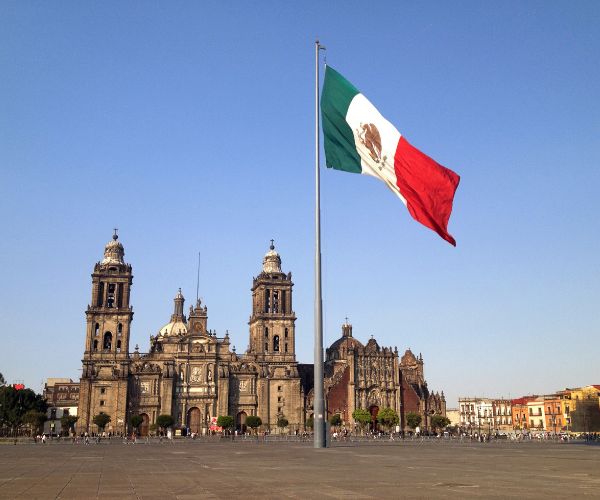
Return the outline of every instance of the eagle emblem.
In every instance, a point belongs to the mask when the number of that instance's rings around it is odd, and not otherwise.
[[[367,148],[369,155],[378,166],[380,172],[386,164],[387,156],[382,156],[382,147],[380,134],[376,126],[371,123],[365,124],[361,123],[359,128],[356,131],[361,144]]]

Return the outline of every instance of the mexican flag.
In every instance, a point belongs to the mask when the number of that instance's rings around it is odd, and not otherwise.
[[[393,125],[385,119],[364,95],[335,70],[327,65],[321,97],[322,124],[327,167],[350,172],[371,175],[383,181],[405,204],[414,219],[438,233],[444,239],[456,247],[455,239],[447,232],[447,225],[452,209],[453,200],[460,178],[456,173],[442,166],[407,142]]]

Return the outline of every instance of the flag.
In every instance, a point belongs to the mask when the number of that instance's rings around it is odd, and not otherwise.
[[[453,200],[460,178],[455,172],[441,165],[411,145],[350,82],[327,65],[321,97],[322,126],[327,167],[350,172],[371,175],[383,181],[404,203],[415,220],[438,233],[443,239],[456,246],[455,239],[447,232],[447,225],[452,209]]]

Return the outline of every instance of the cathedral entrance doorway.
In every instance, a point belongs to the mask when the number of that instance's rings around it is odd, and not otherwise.
[[[192,407],[188,412],[188,419],[187,425],[191,433],[200,433],[201,421],[201,413],[198,407]]]
[[[149,427],[149,417],[147,414],[143,413],[140,416],[143,418],[142,422],[139,428],[140,436],[144,437],[148,435]]]
[[[379,429],[378,428],[377,416],[379,412],[379,407],[375,405],[374,405],[369,408],[369,411],[371,415],[371,420],[370,427],[371,431],[375,432]]]
[[[245,433],[247,428],[246,423],[247,414],[243,411],[242,411],[237,414],[236,419],[236,428],[239,432],[244,433]]]

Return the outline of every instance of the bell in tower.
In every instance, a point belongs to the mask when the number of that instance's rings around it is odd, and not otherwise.
[[[295,314],[292,308],[292,293],[293,283],[291,279],[291,273],[286,274],[281,271],[281,257],[275,249],[274,243],[272,239],[271,244],[263,259],[262,271],[253,281],[252,293],[253,301],[253,308],[250,320],[250,351],[266,359],[274,361],[295,361]]]

